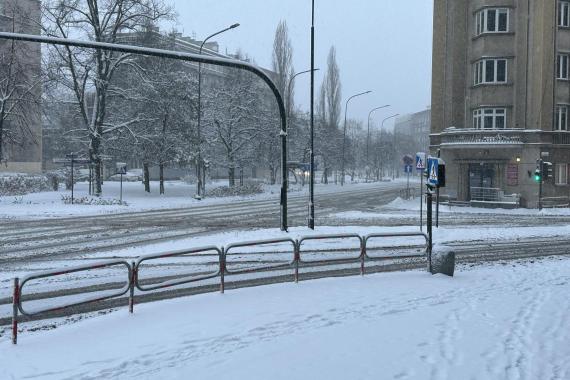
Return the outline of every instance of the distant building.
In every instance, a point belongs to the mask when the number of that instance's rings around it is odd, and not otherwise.
[[[430,143],[429,139],[431,123],[431,111],[430,109],[416,113],[402,116],[396,119],[394,128],[395,138],[398,145],[399,157],[403,154],[410,154],[414,155],[418,152],[428,152]]]
[[[42,126],[41,107],[40,103],[42,87],[40,83],[33,89],[33,96],[36,102],[26,103],[26,135],[17,139],[23,142],[17,145],[5,143],[3,147],[5,162],[0,163],[0,171],[21,172],[33,173],[42,171]],[[6,32],[12,32],[32,34],[40,34],[40,26],[41,17],[39,0],[0,0],[0,30]],[[41,70],[41,44],[34,43],[16,42],[16,57],[18,66],[23,68],[16,81],[23,81],[19,85],[25,80],[26,86],[32,81],[39,81]],[[12,41],[0,41],[0,57],[4,63],[12,55]],[[5,63],[0,70],[0,81],[8,77]],[[14,121],[6,118],[5,127],[15,130]]]
[[[483,190],[488,193],[520,194],[522,206],[536,207],[538,200],[538,184],[533,177],[537,161],[543,153],[549,154],[546,159],[554,164],[554,179],[544,185],[544,196],[568,196],[570,192],[568,177],[570,165],[570,127],[568,118],[570,107],[570,1],[460,0],[434,0],[434,26],[431,149],[434,154],[439,149],[447,165],[447,195],[459,200],[471,201]]]

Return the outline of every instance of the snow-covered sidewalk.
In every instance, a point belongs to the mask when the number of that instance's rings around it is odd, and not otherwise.
[[[225,295],[209,294],[138,306],[134,315],[128,315],[126,310],[47,332],[25,333],[15,347],[6,342],[0,343],[0,378],[85,379],[117,378],[156,379],[506,379],[570,379],[570,297],[570,258],[559,258],[533,262],[461,268],[455,278],[433,277],[423,272],[394,273],[339,279],[329,279],[292,284],[284,284],[228,291]]]

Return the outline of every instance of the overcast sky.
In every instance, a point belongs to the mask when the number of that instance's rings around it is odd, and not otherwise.
[[[370,109],[386,104],[393,105],[389,110],[378,112],[373,120],[379,124],[383,118],[396,113],[404,114],[425,110],[430,104],[432,28],[433,1],[429,0],[316,0],[316,67],[322,68],[316,77],[316,86],[320,86],[326,64],[327,55],[331,45],[335,45],[341,73],[343,104],[348,97],[356,93],[372,90],[372,94],[350,101],[349,117],[366,120]],[[169,0],[174,3],[179,15],[178,30],[189,36],[195,33],[197,40],[237,22],[242,25],[216,38],[223,52],[241,49],[250,56],[261,66],[270,68],[275,29],[279,21],[283,19],[287,21],[294,50],[294,66],[296,71],[302,71],[310,68],[310,0]],[[304,110],[308,110],[310,75],[299,76],[296,85],[296,103]]]

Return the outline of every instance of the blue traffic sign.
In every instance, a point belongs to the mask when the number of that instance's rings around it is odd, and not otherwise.
[[[418,171],[422,171],[425,170],[426,166],[426,153],[420,152],[419,151],[416,155],[416,168]]]
[[[411,174],[413,171],[413,166],[411,165],[405,165],[404,172],[408,174]]]
[[[427,161],[428,183],[429,185],[434,186],[439,186],[438,171],[439,162],[438,158],[433,158],[429,157]]]

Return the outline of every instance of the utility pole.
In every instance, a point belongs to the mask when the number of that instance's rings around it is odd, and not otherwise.
[[[201,120],[202,113],[201,104],[201,92],[202,76],[201,74],[202,64],[200,61],[198,64],[198,115],[197,126],[198,142],[197,165],[197,185],[196,198],[201,200],[205,193],[205,169],[202,164],[202,153]],[[240,27],[240,23],[236,23],[227,28],[210,35],[202,42],[199,51],[200,56],[204,46],[208,40],[218,35],[235,28]]]
[[[373,109],[369,112],[368,119],[367,133],[366,148],[366,165],[369,166],[370,164],[369,157],[370,127],[371,117],[374,112],[381,109],[386,108],[391,106],[389,105],[385,105],[383,106],[377,107]],[[367,176],[366,180],[368,181],[369,172],[368,174],[367,172]]]
[[[312,0],[311,33],[311,66],[310,103],[310,173],[309,196],[309,210],[308,227],[313,230],[315,229],[315,219],[314,196],[315,166],[314,157],[314,94],[315,72],[315,28],[314,24],[315,16],[315,1]]]
[[[367,91],[352,96],[348,99],[345,105],[345,113],[343,133],[342,157],[341,178],[341,186],[343,186],[345,181],[345,155],[346,145],[347,123],[347,111],[349,103],[351,100],[357,97],[371,93],[373,91]]]

